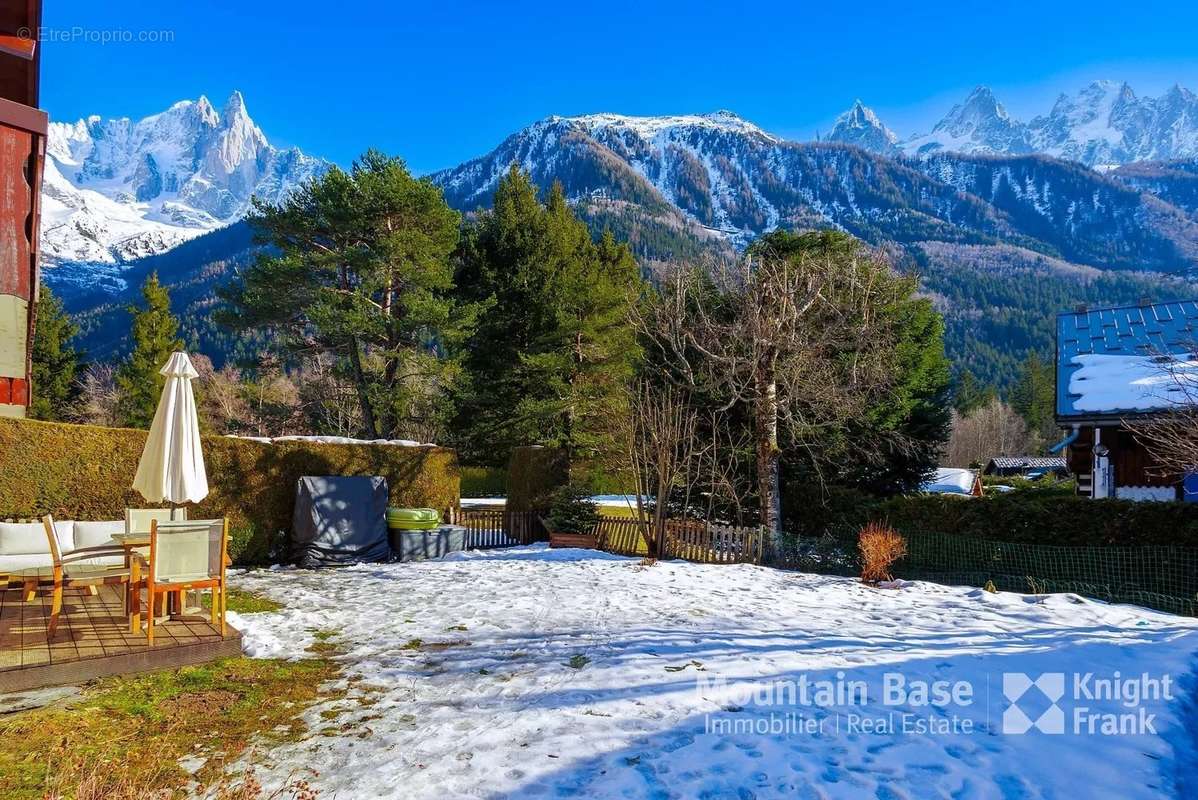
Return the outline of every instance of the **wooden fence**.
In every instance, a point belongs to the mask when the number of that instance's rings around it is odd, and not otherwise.
[[[702,563],[761,563],[764,554],[765,536],[760,529],[714,525],[700,520],[667,520],[665,540],[662,557],[682,559]],[[616,554],[633,556],[648,554],[647,539],[644,534],[646,525],[635,519],[603,518],[597,529],[599,549]]]
[[[648,551],[647,541],[643,535],[644,525],[636,519],[620,518],[603,518],[597,527],[596,533],[599,549],[615,554],[628,556],[647,555]]]
[[[700,563],[761,563],[764,554],[765,534],[760,528],[740,528],[713,524],[699,520],[668,520],[666,524],[665,550],[670,556]]]
[[[450,511],[447,516],[448,522],[466,527],[467,532],[465,544],[467,549],[484,549],[522,545],[546,539],[547,535],[540,521],[540,516],[536,511],[519,512],[485,508],[469,508]]]
[[[759,529],[715,525],[699,520],[672,520],[667,519],[663,558],[677,558],[700,563],[762,563],[765,543],[764,533]],[[471,508],[452,511],[446,516],[449,522],[467,528],[466,545],[467,549],[487,549],[522,545],[548,539],[538,511],[514,512],[493,508]],[[598,549],[615,554],[630,556],[647,556],[649,552],[644,524],[635,519],[604,517],[596,529]]]

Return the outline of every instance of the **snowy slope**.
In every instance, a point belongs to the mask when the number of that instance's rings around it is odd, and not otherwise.
[[[605,113],[573,117],[550,116],[512,135],[490,154],[430,176],[445,189],[450,205],[466,209],[488,204],[499,179],[514,163],[524,168],[541,187],[560,179],[573,200],[597,194],[662,209],[674,205],[707,228],[732,236],[748,235],[777,226],[778,212],[749,181],[743,166],[745,158],[755,158],[783,145],[782,140],[726,110],[709,114],[643,117]]]
[[[180,101],[164,111],[138,121],[92,117],[72,123],[51,123],[48,137],[41,237],[43,257],[51,282],[120,287],[122,266],[132,259],[161,252],[197,235],[243,218],[253,196],[275,202],[302,181],[325,168],[325,163],[293,149],[275,149],[250,117],[240,92],[233,92],[219,113],[206,99]]]
[[[304,712],[311,733],[299,740],[262,749],[255,760],[268,791],[290,778],[310,778],[322,797],[428,798],[473,797],[930,799],[1168,798],[1188,796],[1181,782],[1195,779],[1191,717],[1186,700],[1198,642],[1198,621],[1066,595],[1028,596],[919,582],[888,590],[869,588],[852,579],[792,573],[758,567],[659,562],[652,566],[594,551],[533,548],[459,554],[439,561],[355,567],[320,573],[277,569],[236,575],[232,583],[284,602],[281,612],[236,616],[246,652],[259,657],[304,658],[319,631],[331,632],[345,675],[330,689],[347,691]],[[1144,699],[1143,712],[1154,715],[1155,731],[1132,735],[1003,733],[1005,674],[1091,673],[1094,677],[1171,676],[1174,694]],[[863,680],[869,690],[863,702],[821,701],[769,688]],[[969,702],[921,703],[911,691],[921,681],[971,688]],[[1079,706],[1100,714],[1129,712],[1120,699],[1077,700],[1072,694],[1060,702],[1070,721]],[[889,673],[904,680],[904,696],[887,703],[882,687]],[[853,717],[891,722],[888,729],[850,729]],[[817,728],[770,730],[794,714]],[[1047,702],[1031,695],[1019,705],[1035,719]],[[923,731],[902,728],[904,718],[931,726]]]

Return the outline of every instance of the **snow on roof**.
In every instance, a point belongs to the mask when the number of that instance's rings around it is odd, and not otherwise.
[[[1069,378],[1068,389],[1074,411],[1098,413],[1139,412],[1161,410],[1187,404],[1186,389],[1198,376],[1198,361],[1177,359],[1171,360],[1166,356],[1145,356],[1102,354],[1076,355],[1071,362],[1079,367]]]
[[[977,477],[975,473],[968,469],[940,467],[936,470],[933,476],[920,485],[920,491],[926,493],[971,494]]]
[[[421,447],[436,447],[437,445],[430,443],[423,443],[412,440],[391,439],[384,439],[366,440],[335,436],[307,436],[295,435],[275,437],[266,437],[244,436],[229,434],[228,438],[235,438],[262,443],[297,442],[306,442],[318,444],[365,445],[392,446]]]
[[[1154,410],[1168,406],[1159,396],[1156,401],[1142,391],[1151,357],[1163,354],[1181,355],[1190,352],[1198,339],[1198,301],[1173,301],[1066,313],[1058,315],[1056,332],[1057,414],[1061,418]],[[1118,361],[1092,360],[1093,356],[1132,358],[1138,359]],[[1074,381],[1079,371],[1089,370],[1080,383]]]

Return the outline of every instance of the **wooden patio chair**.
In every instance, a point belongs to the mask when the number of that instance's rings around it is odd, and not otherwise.
[[[149,562],[145,577],[146,598],[148,611],[146,633],[150,645],[154,644],[155,611],[157,598],[175,592],[210,589],[212,593],[210,620],[214,626],[219,623],[222,636],[225,635],[226,583],[225,568],[228,534],[227,519],[160,522],[155,520],[151,522]],[[134,610],[135,623],[140,608]]]
[[[148,539],[153,522],[162,523],[187,520],[187,509],[183,507],[172,508],[125,508],[125,534],[145,534]],[[185,604],[183,591],[175,594],[175,608],[181,612]],[[148,546],[136,548],[138,552],[148,555]],[[128,602],[130,613],[136,600],[130,596]],[[164,597],[163,615],[166,612]]]
[[[88,562],[99,557],[112,556],[124,556],[121,547],[103,546],[82,548],[71,551],[65,555],[61,553],[52,515],[47,515],[42,518],[48,540],[52,563],[40,577],[44,579],[52,579],[53,585],[50,618],[47,629],[47,640],[53,640],[63,605],[63,593],[65,589],[83,589],[94,595],[97,586],[108,585],[126,585],[127,591],[138,583],[137,567],[126,567],[122,565],[100,565]]]
[[[166,508],[155,508],[143,509],[125,508],[125,528],[127,534],[140,533],[149,533],[151,529],[151,523],[155,521],[162,523],[174,521],[187,521],[187,512],[186,508],[179,507],[174,509]]]

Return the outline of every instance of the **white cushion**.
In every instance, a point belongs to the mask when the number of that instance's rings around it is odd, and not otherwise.
[[[125,522],[119,521],[75,521],[73,531],[74,536],[73,545],[75,549],[108,545],[116,546],[117,542],[112,538],[115,534],[123,534],[125,530]]]
[[[73,570],[77,571],[81,568],[85,569],[99,567],[103,567],[124,566],[124,559],[123,555],[117,554],[75,559],[65,555],[64,569],[68,575],[71,575]]]
[[[0,556],[13,555],[49,554],[49,547],[43,523],[0,523]],[[70,521],[55,521],[55,528],[60,550],[69,550],[74,548],[74,523]]]
[[[0,555],[0,575],[9,575],[30,568],[48,568],[53,566],[48,550],[43,554],[11,555]]]

